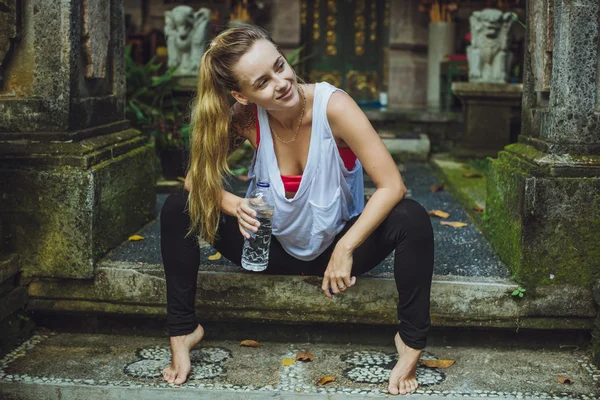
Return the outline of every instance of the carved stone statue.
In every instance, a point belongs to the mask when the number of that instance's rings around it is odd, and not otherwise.
[[[514,22],[514,19],[511,13],[493,9],[483,9],[485,10],[473,12],[470,18],[471,36],[472,36],[471,45],[467,47],[467,55],[469,66],[469,81],[474,82],[487,82],[506,83],[508,79],[508,70],[512,56],[508,49],[510,41],[511,28]]]
[[[172,10],[165,13],[165,27],[164,31],[166,36],[168,55],[168,67],[179,65],[175,73],[177,75],[197,75],[201,59],[208,39],[211,15],[211,11],[205,7],[195,12],[188,6],[177,6]]]

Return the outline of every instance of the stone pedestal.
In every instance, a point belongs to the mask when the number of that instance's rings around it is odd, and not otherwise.
[[[11,49],[0,66],[4,77],[0,89],[0,218],[4,224],[5,234],[10,236],[8,248],[19,254],[25,275],[59,278],[90,278],[94,276],[95,261],[155,217],[154,175],[151,148],[146,146],[146,139],[133,129],[125,119],[124,21],[122,0],[75,0],[67,2],[59,0],[35,0],[24,2],[13,0],[4,2],[16,10],[16,18],[11,22],[19,32],[7,41],[0,37]]]
[[[387,56],[387,70],[384,74],[384,83],[388,88],[388,107],[392,109],[397,108],[416,108],[420,109],[426,107],[427,93],[426,89],[427,81],[427,17],[418,10],[419,0],[391,0],[390,7],[389,38],[389,48]]]
[[[529,35],[526,49],[523,103],[523,123],[519,143],[507,146],[491,164],[488,180],[486,207],[490,242],[521,284],[528,289],[544,284],[575,284],[590,288],[600,277],[600,118],[598,111],[600,61],[598,44],[600,28],[598,1],[594,0],[568,1],[535,0],[527,2],[528,11],[527,26],[536,27]]]
[[[453,93],[459,97],[463,104],[463,108],[465,127],[464,137],[458,142],[457,146],[453,151],[453,155],[459,157],[495,157],[504,147],[510,143],[510,131],[512,110],[516,107],[520,106],[523,87],[519,84],[486,83],[456,82],[452,84]]]

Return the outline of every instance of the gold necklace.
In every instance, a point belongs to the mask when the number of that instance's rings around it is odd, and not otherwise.
[[[305,96],[304,95],[303,90],[299,84],[298,86],[299,92],[303,100],[303,105],[302,107],[300,120],[297,128],[295,132],[293,137],[289,140],[283,140],[276,132],[273,128],[270,121],[271,117],[272,116],[268,115],[268,123],[271,130],[274,134],[278,140],[285,144],[288,144],[296,140],[296,138],[299,132],[300,127],[301,127],[305,110],[306,100]]]

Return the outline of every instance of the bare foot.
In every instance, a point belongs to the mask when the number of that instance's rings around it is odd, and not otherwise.
[[[191,333],[187,335],[177,336],[170,337],[170,343],[172,358],[170,366],[163,370],[163,377],[165,381],[171,384],[181,385],[186,381],[191,370],[190,352],[202,339],[204,335],[204,328],[199,324],[198,327]]]
[[[400,337],[399,333],[397,333],[394,339],[397,350],[399,355],[399,359],[396,365],[391,372],[389,380],[388,390],[390,394],[396,395],[399,394],[406,394],[412,392],[417,389],[418,385],[416,377],[416,370],[418,361],[421,354],[422,350],[417,350],[410,347],[405,344]]]

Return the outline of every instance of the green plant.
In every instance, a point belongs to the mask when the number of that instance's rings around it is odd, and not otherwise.
[[[186,113],[181,101],[174,97],[174,90],[178,87],[173,77],[176,67],[170,68],[160,75],[163,64],[156,62],[156,56],[143,65],[137,65],[131,55],[131,46],[127,46],[125,51],[127,88],[126,95],[126,115],[134,127],[148,136],[150,146],[154,146],[158,150],[169,148],[182,150],[187,148],[189,144],[189,124],[186,120]]]
[[[515,21],[519,23],[523,28],[527,28],[525,24],[521,21],[519,19],[516,13],[512,12],[511,13]]]
[[[518,286],[518,288],[513,291],[512,291],[511,295],[513,296],[517,296],[520,298],[522,298],[523,297],[525,292],[526,292],[526,289],[525,289],[520,286]]]

